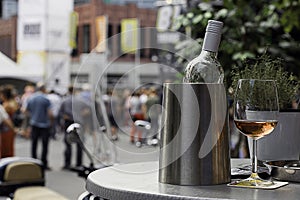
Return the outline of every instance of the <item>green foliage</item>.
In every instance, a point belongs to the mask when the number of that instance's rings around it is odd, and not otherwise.
[[[223,6],[214,6],[208,1],[203,1],[196,7],[190,8],[187,13],[179,17],[176,23],[176,28],[191,28],[191,34],[192,38],[197,39],[201,42],[204,36],[205,28],[209,19],[213,19],[223,21],[224,25],[221,43],[220,45],[218,58],[224,69],[227,82],[230,83],[230,72],[233,66],[241,66],[244,59],[249,58],[255,58],[261,56],[268,46],[268,54],[273,58],[283,58],[286,62],[285,69],[300,77],[300,37],[299,33],[300,29],[300,0],[235,0],[224,0]],[[191,52],[190,46],[184,46],[186,51]],[[183,67],[187,66],[185,62],[182,62]],[[193,55],[191,53],[187,55]]]
[[[234,65],[232,72],[231,71],[232,85],[235,92],[235,90],[239,79],[255,79],[272,80],[276,80],[276,84],[277,86],[280,109],[286,109],[290,107],[291,103],[297,92],[300,84],[296,81],[296,77],[284,70],[283,66],[283,62],[280,58],[274,59],[267,55],[268,54],[263,54],[262,56],[256,59],[247,59],[242,62],[242,69]]]
[[[186,40],[183,42],[182,42],[175,46],[176,53],[177,59],[177,63],[183,65],[181,66],[186,66],[189,62],[200,54],[201,50],[201,46],[203,42],[203,40],[204,39],[200,38],[198,40],[197,38],[197,43],[193,40]]]
[[[274,87],[273,82],[269,81],[259,81],[256,79],[250,79],[252,80],[245,79],[248,81],[244,81],[240,82],[235,94],[235,96],[236,100],[240,107],[246,108],[247,106],[250,110],[263,111],[271,111],[278,110],[277,97],[276,93],[274,91]]]

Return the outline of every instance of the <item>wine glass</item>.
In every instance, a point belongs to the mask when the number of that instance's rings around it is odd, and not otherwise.
[[[259,177],[257,171],[257,140],[271,133],[275,128],[278,122],[279,109],[277,89],[276,84],[274,80],[245,79],[239,79],[234,99],[234,121],[236,126],[240,132],[253,140],[252,146],[253,145],[251,154],[252,166],[252,172],[250,177],[246,179],[235,182],[235,185],[246,186],[269,186],[273,185],[273,182],[268,180],[264,180]]]

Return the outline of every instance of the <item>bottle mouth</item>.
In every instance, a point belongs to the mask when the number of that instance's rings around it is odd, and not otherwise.
[[[215,20],[209,20],[208,23],[206,30],[206,32],[209,32],[216,33],[220,34],[223,27],[223,22]]]

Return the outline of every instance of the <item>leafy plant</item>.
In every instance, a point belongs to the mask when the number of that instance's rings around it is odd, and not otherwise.
[[[200,3],[196,3],[192,6],[190,6],[187,12],[177,18],[176,24],[177,30],[192,30],[186,33],[191,33],[191,37],[201,42],[204,36],[205,28],[209,19],[214,19],[224,22],[223,32],[219,52],[218,58],[224,69],[227,81],[230,85],[230,73],[233,65],[242,66],[242,61],[246,58],[255,58],[263,54],[266,46],[269,46],[268,53],[272,58],[280,57],[286,61],[285,65],[287,70],[300,77],[300,56],[300,38],[299,34],[300,26],[300,0],[286,0],[224,0],[222,5],[213,3],[222,1],[204,0]],[[183,46],[186,51],[191,52],[191,46]],[[183,68],[186,66],[186,63],[182,62]],[[201,2],[197,0],[188,2]]]
[[[239,79],[265,79],[276,80],[279,102],[280,109],[283,110],[289,108],[292,102],[295,97],[299,87],[299,83],[294,75],[284,70],[283,65],[283,60],[279,58],[273,59],[265,53],[260,57],[256,59],[247,59],[242,62],[242,68],[234,65],[232,72],[231,71],[232,88],[235,90]]]

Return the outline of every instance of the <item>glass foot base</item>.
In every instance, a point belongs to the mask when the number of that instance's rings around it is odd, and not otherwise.
[[[259,177],[258,174],[254,173],[256,174],[251,174],[251,176],[249,178],[241,180],[235,182],[236,185],[245,186],[261,186],[266,187],[274,185],[274,182],[269,180],[264,180]]]
[[[249,178],[232,182],[233,183],[229,183],[228,186],[239,187],[249,188],[260,189],[275,189],[284,186],[288,184],[288,182],[281,182],[266,180],[261,179],[257,174],[251,174],[251,175]]]

